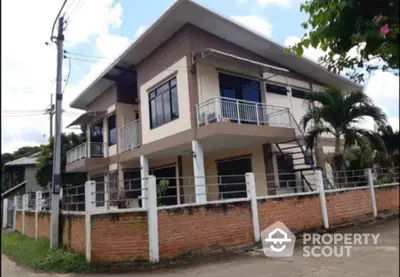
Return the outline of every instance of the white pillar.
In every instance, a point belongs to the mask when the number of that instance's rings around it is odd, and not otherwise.
[[[297,193],[305,191],[304,190],[302,182],[301,172],[300,171],[296,171],[295,174],[296,189]]]
[[[248,197],[250,197],[252,215],[253,229],[253,233],[255,243],[260,241],[260,231],[258,213],[258,206],[257,199],[255,182],[254,173],[247,173],[245,174]]]
[[[38,237],[38,214],[42,209],[43,205],[42,198],[42,192],[40,191],[36,191],[35,198],[35,205],[36,203],[35,212],[35,239],[39,238]],[[60,193],[62,191],[61,189]]]
[[[373,181],[372,172],[370,168],[366,169],[365,168],[365,173],[368,183],[368,184],[370,191],[372,208],[373,212],[373,216],[376,217],[377,217],[377,208],[375,194]]]
[[[3,200],[3,215],[2,228],[7,228],[7,227],[8,221],[7,223],[8,217],[8,199],[6,198],[4,199]]]
[[[89,123],[86,128],[86,156],[88,159],[91,156],[90,151],[90,142],[91,144],[90,137],[91,133],[90,131],[90,127],[91,127]]]
[[[198,141],[194,140],[193,142],[192,140],[192,155],[193,159],[194,177],[194,181],[196,197],[196,203],[206,203],[207,201],[206,186],[205,177],[204,160],[204,156],[203,149],[201,145]]]
[[[23,211],[22,217],[23,215],[22,222],[22,234],[25,235],[25,213],[27,209],[28,211],[28,200],[29,202],[28,194],[24,194],[22,199]]]
[[[18,196],[14,196],[13,211],[13,230],[15,233],[16,229],[16,212],[18,207],[17,202],[18,204]]]
[[[146,179],[149,175],[149,165],[148,158],[145,156],[141,155],[140,158],[141,179],[141,198],[142,208],[145,208],[145,210],[148,206],[148,189],[147,185],[148,183]]]
[[[159,262],[159,249],[158,226],[158,220],[157,197],[156,180],[155,176],[148,176],[147,180],[148,184],[147,183],[148,191],[148,220],[149,254],[149,258],[150,262],[154,263]]]
[[[322,171],[320,170],[315,170],[315,174],[316,186],[319,193],[320,198],[320,202],[322,215],[323,223],[325,228],[329,228],[329,222],[327,209],[325,195],[323,180]]]
[[[109,173],[106,173],[104,176],[104,188],[103,186],[104,194],[104,207],[107,209],[105,210],[109,210],[110,206],[110,197],[109,199],[110,184]]]
[[[91,261],[91,212],[95,210],[96,206],[95,204],[96,196],[96,182],[94,181],[89,181],[85,182],[85,217],[86,249],[86,257],[87,261]]]

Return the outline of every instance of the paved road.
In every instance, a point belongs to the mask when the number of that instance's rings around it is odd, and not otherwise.
[[[388,277],[395,276],[399,276],[399,219],[395,218],[378,224],[345,229],[338,231],[345,233],[380,233],[377,246],[372,244],[364,246],[352,247],[350,258],[336,258],[332,257],[328,258],[307,258],[303,257],[303,252],[302,245],[297,245],[294,256],[290,258],[280,259],[267,258],[259,251],[255,251],[248,253],[242,253],[226,260],[200,264],[196,266],[188,266],[184,268],[164,270],[158,270],[151,272],[146,272],[126,274],[118,274],[117,277],[144,276],[155,276],[178,277],[190,276],[207,277],[222,277],[245,276],[263,277],[268,276],[320,276],[329,277],[333,276],[376,277],[383,276]],[[78,275],[57,275],[34,273],[17,266],[2,255],[2,276],[13,277],[40,277],[71,276],[78,277]],[[93,275],[83,275],[88,277],[103,276],[109,276],[109,274],[97,274]]]

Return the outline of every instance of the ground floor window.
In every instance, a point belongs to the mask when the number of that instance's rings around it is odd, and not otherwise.
[[[246,185],[245,174],[252,171],[251,157],[242,157],[239,158],[217,162],[217,170],[219,178],[219,198],[223,199],[242,198],[247,197],[247,192]]]
[[[294,168],[293,155],[289,154],[278,154],[277,157],[277,163],[279,178],[279,184],[280,188],[291,188],[296,187]]]
[[[104,206],[104,175],[97,175],[99,176],[95,176],[91,177],[91,180],[96,182],[96,198],[95,196],[96,202],[96,207],[100,207]]]
[[[158,199],[158,205],[160,206],[171,205],[176,205],[178,197],[177,190],[176,170],[176,166],[174,165],[172,166],[165,167],[159,168],[155,168],[150,170],[150,175],[154,175],[156,178],[156,182],[158,189],[162,184],[163,183],[167,183],[167,188],[163,196]]]

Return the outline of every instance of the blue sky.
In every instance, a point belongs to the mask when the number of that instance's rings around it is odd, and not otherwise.
[[[38,145],[47,141],[49,133],[49,120],[40,111],[48,107],[50,94],[55,92],[55,64],[56,56],[55,45],[45,46],[44,42],[49,40],[50,30],[62,0],[4,0],[2,10],[2,74],[2,153],[16,150],[24,145]],[[63,114],[63,127],[67,125],[83,111],[69,109],[70,102],[103,71],[106,66],[114,59],[166,10],[173,4],[175,0],[68,0],[66,7],[66,15],[69,20],[66,32],[65,48],[68,52],[101,57],[91,58],[72,54],[71,71],[67,89],[65,90],[63,108],[69,111]],[[195,0],[199,3],[217,12],[267,36],[272,40],[283,45],[289,45],[299,40],[305,32],[299,25],[307,19],[306,14],[300,12],[300,3],[304,0]],[[372,98],[389,116],[389,123],[398,129],[399,119],[399,82],[398,78],[387,72],[376,72],[369,80],[365,90]],[[310,48],[306,50],[304,55],[315,62],[324,53],[319,49]],[[63,76],[66,80],[69,71],[67,59],[65,59]],[[365,123],[369,128],[373,128],[373,122],[369,121]],[[25,111],[16,115],[13,110]],[[28,115],[27,110],[37,111]]]

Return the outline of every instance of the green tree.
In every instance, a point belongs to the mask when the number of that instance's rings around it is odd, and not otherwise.
[[[76,185],[83,184],[86,180],[86,173],[65,173],[66,161],[66,153],[73,148],[77,146],[85,141],[85,137],[83,133],[78,135],[74,133],[64,134],[63,132],[62,136],[61,151],[61,169],[62,185]],[[36,173],[36,177],[37,181],[41,186],[45,187],[52,182],[53,158],[54,140],[50,139],[49,143],[41,146],[42,157],[38,159]]]
[[[387,155],[378,152],[375,158],[375,162],[377,162],[380,166],[385,167],[390,167],[399,164],[398,156],[400,145],[400,132],[398,131],[395,132],[390,125],[386,125],[378,127],[378,133],[384,143],[387,150]]]
[[[314,107],[310,107],[301,120],[302,127],[307,130],[305,139],[307,148],[312,149],[317,137],[322,134],[330,134],[334,136],[335,140],[334,168],[337,170],[344,168],[343,152],[356,143],[360,145],[364,143],[363,138],[366,138],[374,149],[379,149],[385,152],[386,150],[383,142],[377,133],[358,127],[357,124],[362,123],[365,117],[372,117],[379,126],[386,124],[387,121],[386,116],[380,108],[375,106],[370,99],[365,93],[358,91],[345,95],[338,89],[334,88],[330,88],[324,91],[309,94],[308,99],[315,103]],[[342,146],[341,137],[344,139],[344,146]]]
[[[328,70],[338,73],[344,69],[353,69],[353,74],[351,77],[356,81],[362,81],[364,77],[363,71],[354,70],[358,68],[365,68],[368,73],[379,68],[385,70],[389,68],[399,70],[399,22],[398,18],[399,6],[399,0],[362,1],[358,0],[307,0],[301,6],[300,10],[306,12],[310,18],[301,25],[306,31],[300,42],[292,47],[291,49],[301,56],[305,48],[311,46],[315,48],[319,47],[328,54],[324,57],[321,57],[319,61],[323,64],[327,66]],[[348,52],[355,47],[358,49],[358,55],[348,55]],[[384,63],[368,63],[368,61],[380,58]]]

